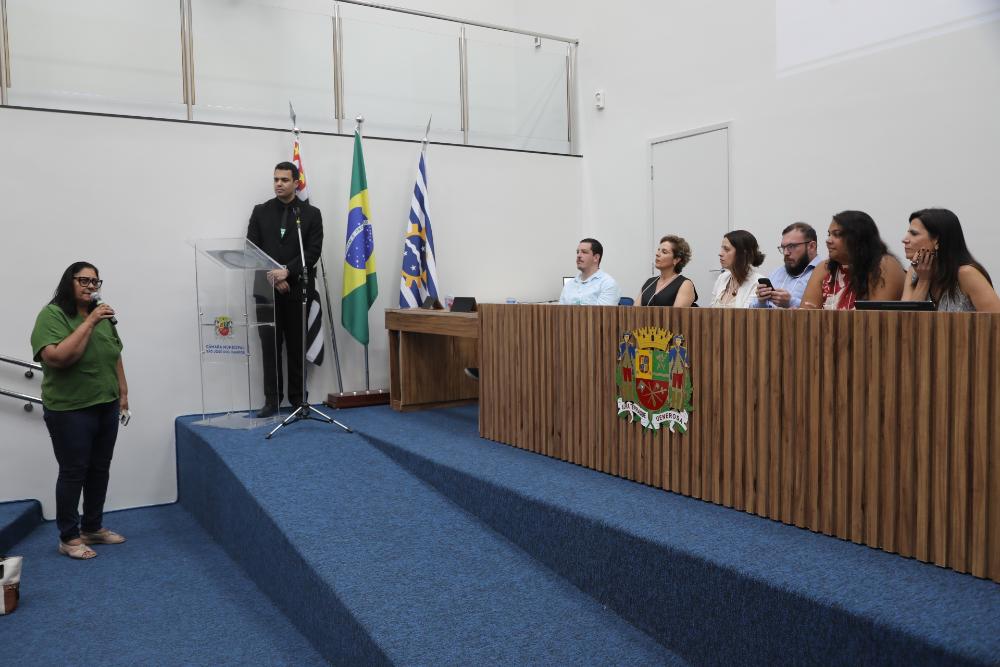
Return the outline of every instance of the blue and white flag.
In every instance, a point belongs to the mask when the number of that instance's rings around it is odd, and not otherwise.
[[[425,157],[426,143],[421,151],[406,232],[404,237],[399,304],[401,308],[410,308],[419,307],[427,296],[438,299],[438,281],[432,231],[428,205],[428,196],[427,173]]]

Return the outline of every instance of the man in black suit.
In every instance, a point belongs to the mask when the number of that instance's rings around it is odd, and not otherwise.
[[[306,399],[302,392],[304,371],[302,351],[302,285],[305,280],[310,293],[314,288],[314,267],[321,255],[323,240],[322,218],[320,210],[297,198],[296,192],[299,180],[298,167],[290,162],[281,162],[274,168],[274,190],[276,197],[253,208],[246,237],[285,268],[269,271],[266,277],[275,289],[274,328],[260,327],[263,359],[265,405],[257,413],[260,418],[276,414],[283,397],[281,349],[283,342],[287,355],[288,382],[287,391],[291,406],[301,406]],[[301,222],[305,267],[300,256],[297,222]]]

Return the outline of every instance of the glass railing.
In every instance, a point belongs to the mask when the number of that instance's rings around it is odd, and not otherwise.
[[[186,112],[183,97],[178,3],[161,0],[105,0],[86,2],[73,2],[65,0],[1,0],[6,11],[1,14],[4,64],[5,105],[54,108],[184,119]]]
[[[192,32],[193,120],[285,128],[289,123],[288,102],[293,103],[301,128],[319,131],[336,131],[334,87],[333,24],[330,11],[316,11],[332,4],[296,2],[295,6],[314,10],[290,9],[269,3],[221,0],[190,0]]]
[[[89,0],[0,0],[0,104],[280,128],[290,127],[289,104],[293,105],[300,130],[351,133],[356,116],[365,117],[365,135],[420,140],[431,117],[431,141],[564,153],[573,153],[575,40],[348,0]]]
[[[456,24],[403,14],[393,14],[363,6],[343,5],[341,9],[343,30],[343,61],[344,114],[346,118],[365,117],[365,131],[370,134],[407,138],[422,137],[429,118],[433,117],[433,135],[437,140],[458,143],[463,142],[459,47],[459,28]]]
[[[569,132],[569,54],[565,45],[524,35],[472,27],[467,29],[468,57],[469,143],[552,152],[564,152],[570,141]]]

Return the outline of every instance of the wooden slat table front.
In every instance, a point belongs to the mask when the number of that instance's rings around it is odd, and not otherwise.
[[[385,326],[388,331],[390,366],[390,403],[393,408],[402,411],[467,403],[477,399],[479,385],[464,374],[464,367],[478,367],[479,318],[477,313],[456,313],[417,309],[386,309],[385,314]]]
[[[1000,314],[961,313],[784,311],[484,304],[480,306],[481,343],[480,432],[483,437],[668,490],[1000,582]],[[692,365],[695,400],[688,433],[651,432],[617,417],[615,375],[617,345],[623,331],[652,325],[685,334]]]

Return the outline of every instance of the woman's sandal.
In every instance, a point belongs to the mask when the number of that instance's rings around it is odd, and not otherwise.
[[[84,543],[76,544],[68,544],[60,540],[59,545],[59,552],[71,558],[85,560],[96,557],[97,553]]]
[[[126,538],[106,528],[102,528],[99,532],[85,532],[81,531],[81,538],[84,544],[90,545],[95,544],[119,544],[125,542]]]

